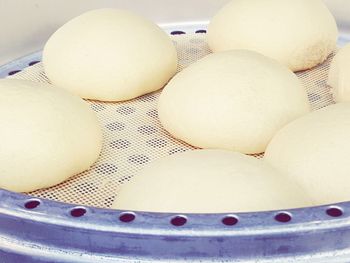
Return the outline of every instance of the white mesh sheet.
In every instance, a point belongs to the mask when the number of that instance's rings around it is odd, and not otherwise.
[[[104,142],[103,149],[100,157],[91,169],[73,177],[65,182],[53,187],[32,192],[32,196],[70,203],[108,208],[117,196],[118,189],[148,163],[160,158],[176,153],[190,150],[195,148],[180,141],[173,139],[161,126],[157,116],[157,102],[160,92],[155,92],[130,101],[118,103],[111,103],[88,101],[98,117],[103,128]],[[311,70],[298,73],[308,93],[313,110],[319,109],[333,103],[329,87],[327,87],[326,82],[331,56],[325,63]],[[209,48],[205,40],[205,34],[172,36],[173,41],[177,48],[180,62],[179,71],[199,59],[210,53]],[[24,79],[41,82],[48,82],[40,62],[12,76],[13,78]],[[262,154],[256,157],[261,158]]]

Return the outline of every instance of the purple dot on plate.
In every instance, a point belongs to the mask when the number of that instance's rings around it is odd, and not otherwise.
[[[31,200],[25,203],[25,208],[28,209],[34,209],[40,205],[40,201],[38,200]]]
[[[135,214],[128,212],[124,212],[126,213],[122,213],[119,217],[119,220],[124,223],[129,223],[135,220],[136,217]]]
[[[171,219],[171,224],[178,227],[181,226],[185,225],[187,222],[187,218],[183,216],[177,216]]]
[[[15,70],[8,72],[9,77],[10,76],[15,74],[19,72],[21,72],[21,70]]]
[[[341,209],[337,207],[332,207],[326,210],[327,215],[329,215],[331,217],[340,217],[344,214],[343,213],[342,209]]]
[[[70,213],[72,217],[81,217],[86,214],[87,210],[84,208],[76,208],[72,209]]]
[[[171,35],[178,35],[187,34],[183,31],[178,30],[177,31],[173,31],[172,30]]]
[[[27,64],[30,66],[32,66],[40,62],[41,61],[31,61],[31,62]]]
[[[282,212],[280,213],[279,213],[275,216],[275,220],[278,222],[283,223],[287,223],[291,221],[292,220],[292,216],[288,213]]]
[[[227,226],[232,226],[237,224],[238,223],[238,219],[234,216],[227,216],[222,219],[222,223]]]

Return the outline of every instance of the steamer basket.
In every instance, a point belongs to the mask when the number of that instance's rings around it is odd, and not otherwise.
[[[128,102],[116,103],[89,102],[104,127],[104,146],[102,156],[91,169],[57,186],[24,195],[0,190],[0,262],[186,262],[274,262],[341,263],[350,262],[350,202],[332,205],[293,210],[252,213],[214,214],[169,214],[112,210],[108,208],[117,196],[118,188],[147,163],[158,158],[194,148],[174,139],[162,129],[157,118],[156,105],[159,91]],[[0,61],[0,77],[18,78],[44,82],[48,81],[44,74],[41,63],[41,52],[32,52],[41,48],[52,31],[69,18],[89,9],[110,6],[126,8],[137,11],[157,22],[170,34],[178,50],[180,61],[179,71],[210,52],[205,40],[205,31],[209,17],[226,1],[177,1],[173,0],[153,1],[107,1],[80,0],[68,5],[68,1],[39,0],[27,2],[2,0],[0,7],[0,18],[6,27],[2,34]],[[309,71],[297,73],[308,92],[312,109],[318,109],[333,103],[331,94],[325,82],[332,56],[325,63]],[[350,11],[350,3],[346,0],[326,1],[337,18],[340,29],[339,47],[350,41],[350,22],[346,18]],[[26,10],[31,10],[27,17],[17,21],[20,12],[25,14]],[[40,23],[41,32],[33,33]],[[51,14],[39,18],[43,14]]]

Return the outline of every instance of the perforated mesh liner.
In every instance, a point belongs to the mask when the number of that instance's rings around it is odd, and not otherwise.
[[[97,162],[87,171],[75,176],[63,183],[53,187],[33,192],[29,195],[70,203],[109,208],[117,195],[118,189],[149,162],[169,155],[194,149],[195,148],[173,138],[162,128],[157,116],[157,102],[160,92],[158,91],[127,102],[111,103],[88,101],[91,107],[96,113],[103,129],[104,143],[101,155]],[[327,87],[326,82],[331,56],[325,63],[309,71],[302,72],[297,74],[302,81],[307,91],[313,110],[319,109],[333,103],[329,87]],[[180,62],[178,72],[192,63],[210,53],[209,47],[206,43],[204,34],[172,36],[173,41],[177,48]],[[40,82],[48,82],[40,62],[10,77],[12,78],[25,79]],[[263,156],[257,154],[257,159]]]

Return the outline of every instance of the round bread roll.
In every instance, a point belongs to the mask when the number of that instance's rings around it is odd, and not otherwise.
[[[46,74],[53,84],[83,98],[105,101],[120,101],[132,99],[139,96],[162,88],[175,73],[177,68],[177,52],[169,36],[154,23],[127,11],[115,9],[101,9],[88,12],[75,18],[64,25],[53,34],[46,44],[43,53],[43,62]]]
[[[289,69],[270,59],[255,52],[244,50],[238,50],[212,54],[202,59],[185,69],[173,78],[164,89],[159,100],[158,109],[160,120],[164,127],[168,131],[175,137],[197,147],[204,148],[234,150],[242,153],[251,154],[264,152],[268,143],[278,130],[291,121],[309,112],[310,108],[306,92],[297,77]]]
[[[97,118],[86,102],[60,89],[52,88],[51,85],[22,80],[4,79],[0,81],[0,122],[1,126],[0,133],[1,142],[0,153],[0,187],[9,190],[19,192],[27,192],[52,186],[62,182],[71,176],[79,173],[89,168],[97,159],[101,150],[102,138],[100,127]]]
[[[340,50],[334,58],[331,64],[328,80],[328,85],[332,87],[333,98],[337,102],[350,102],[350,43]]]
[[[346,201],[350,201],[350,193],[349,189],[350,181],[350,168],[349,164],[350,148],[350,103],[341,103],[321,109],[303,117],[291,123],[278,132],[269,145],[265,154],[265,160],[279,170],[298,182],[310,195],[317,205]]]
[[[131,181],[122,186],[121,190],[117,195],[116,201],[112,204],[112,208],[126,210],[156,212],[192,213],[211,213],[244,212],[284,209],[293,208],[312,205],[305,192],[297,185],[284,177],[262,161],[252,157],[230,151],[212,150],[197,150],[173,155],[156,161],[152,163],[133,177]]]
[[[208,31],[208,40],[210,48],[215,52],[236,49],[246,49],[253,50],[275,59],[287,66],[294,71],[309,69],[323,62],[336,47],[336,43],[338,34],[337,26],[334,18],[325,5],[321,0],[233,0],[223,7],[211,21]]]

